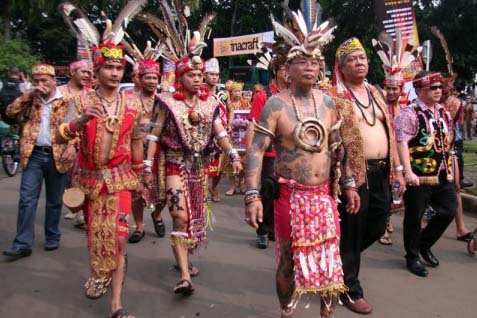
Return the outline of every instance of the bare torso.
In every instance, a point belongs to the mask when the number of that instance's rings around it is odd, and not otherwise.
[[[322,183],[329,179],[331,163],[328,138],[324,142],[324,146],[321,152],[309,152],[297,146],[294,139],[294,130],[298,122],[289,91],[286,91],[274,96],[274,103],[281,105],[275,132],[274,144],[276,148],[275,173],[278,176],[289,179],[293,179],[302,184],[309,185],[317,185]],[[323,95],[319,90],[313,90],[317,107],[317,112],[318,116],[316,116],[312,98],[296,98],[296,107],[302,120],[308,117],[318,118],[325,129],[328,132],[335,123],[337,117],[334,105],[331,98]]]
[[[111,149],[113,141],[113,133],[106,129],[106,123],[108,119],[108,114],[111,116],[117,116],[119,119],[119,114],[121,114],[124,104],[121,98],[122,94],[118,94],[118,99],[117,103],[113,103],[112,105],[107,105],[103,102],[105,112],[108,111],[104,116],[105,125],[103,127],[103,134],[101,139],[100,154],[100,165],[107,165],[109,161],[109,156]],[[111,127],[113,131],[116,130],[117,126],[121,124],[118,119]]]
[[[354,109],[356,116],[358,119],[359,126],[364,143],[364,154],[366,159],[380,159],[387,158],[389,153],[389,146],[387,132],[385,124],[385,117],[381,109],[373,99],[372,105],[369,107],[358,106],[356,101],[354,104]],[[369,102],[367,93],[363,94],[355,94],[356,98],[360,100],[362,105],[368,106]]]

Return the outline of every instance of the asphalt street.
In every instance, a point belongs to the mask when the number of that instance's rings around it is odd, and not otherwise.
[[[274,246],[270,245],[267,250],[258,250],[254,245],[255,233],[243,221],[242,196],[226,197],[222,195],[222,201],[212,205],[216,221],[209,233],[209,245],[192,256],[193,263],[200,268],[200,275],[192,281],[196,292],[188,298],[172,294],[172,288],[179,279],[179,275],[172,267],[174,261],[168,238],[159,238],[154,235],[149,212],[145,215],[147,235],[140,243],[128,246],[129,264],[124,293],[124,307],[138,318],[190,318],[195,317],[218,318],[266,318],[279,317],[278,301],[276,297],[274,280],[276,267]],[[387,247],[376,244],[364,253],[360,275],[366,297],[374,307],[374,313],[368,317],[388,318],[477,317],[477,258],[472,258],[466,253],[466,244],[456,240],[454,223],[432,250],[442,263],[437,269],[430,269],[428,278],[415,277],[405,269],[404,254],[402,239],[402,216],[396,215],[391,218],[396,230],[393,234],[394,245]],[[22,318],[27,317],[63,318],[108,317],[110,293],[97,300],[90,300],[85,297],[83,285],[88,276],[86,240],[84,232],[74,228],[71,221],[62,219],[61,223],[62,233],[61,246],[57,251],[48,252],[43,250],[44,192],[40,199],[36,222],[36,236],[33,255],[10,263],[5,256],[0,256],[0,317]],[[20,175],[9,179],[1,172],[0,180],[0,250],[8,248],[14,236],[15,230]],[[310,309],[304,309],[308,299],[302,298],[293,317],[319,317],[319,304],[314,296]],[[336,318],[360,317],[340,305],[336,312]],[[466,215],[467,225],[471,230],[477,226],[477,215]],[[169,234],[171,227],[170,216],[165,212],[164,217]]]

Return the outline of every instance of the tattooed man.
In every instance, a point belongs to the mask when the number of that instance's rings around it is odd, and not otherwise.
[[[268,99],[261,113],[259,122],[255,124],[253,140],[248,148],[246,171],[247,190],[245,196],[245,221],[257,229],[263,220],[263,207],[258,188],[263,160],[265,151],[272,141],[276,150],[274,173],[278,177],[279,189],[279,198],[275,200],[275,236],[278,247],[278,267],[276,277],[277,292],[282,312],[282,317],[290,317],[299,296],[306,293],[318,293],[321,298],[321,317],[328,317],[333,313],[333,299],[346,290],[343,279],[339,249],[340,233],[336,203],[330,193],[330,173],[336,145],[340,144],[338,129],[340,121],[334,102],[345,102],[332,99],[312,87],[318,78],[320,70],[322,44],[312,48],[305,47],[299,43],[290,43],[291,48],[287,53],[286,65],[290,82],[290,89],[284,90]]]

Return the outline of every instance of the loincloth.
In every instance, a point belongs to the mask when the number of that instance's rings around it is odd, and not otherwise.
[[[281,240],[291,240],[293,253],[295,284],[295,298],[307,293],[318,293],[323,297],[338,296],[347,290],[343,280],[343,273],[339,247],[340,229],[336,203],[330,195],[330,186],[328,182],[315,186],[302,185],[293,180],[279,179],[280,196],[275,202],[274,208],[275,214],[275,233],[278,245]],[[276,259],[279,260],[279,252]]]
[[[111,274],[117,268],[119,248],[119,238],[128,238],[128,225],[127,216],[131,213],[132,196],[130,190],[110,194],[104,193],[99,194],[94,200],[87,200],[85,206],[85,212],[87,215],[87,226],[88,246],[90,265],[95,277],[100,278],[110,278]]]

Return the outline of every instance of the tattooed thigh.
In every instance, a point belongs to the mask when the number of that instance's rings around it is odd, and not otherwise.
[[[184,207],[182,205],[182,201],[183,193],[182,189],[177,189],[169,188],[166,192],[168,208],[171,213],[174,212],[184,211]]]

